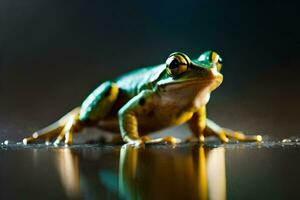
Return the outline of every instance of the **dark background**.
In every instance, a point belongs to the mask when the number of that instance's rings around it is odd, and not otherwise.
[[[300,36],[299,25],[299,3],[286,1],[210,1],[206,0],[194,1],[135,1],[82,1],[76,0],[68,2],[56,0],[29,0],[25,1],[3,0],[0,4],[0,141],[9,138],[14,140],[19,139],[48,124],[82,102],[89,93],[104,80],[113,78],[129,70],[144,66],[162,63],[172,51],[183,51],[193,58],[198,57],[204,50],[215,50],[223,57],[224,63],[223,73],[225,77],[223,84],[212,96],[208,109],[210,118],[230,128],[282,138],[300,133],[299,122],[300,109],[298,103],[300,99],[299,60]]]
[[[298,198],[300,159],[299,155],[300,118],[300,82],[299,78],[300,66],[299,55],[300,51],[299,4],[294,1],[211,1],[207,0],[161,1],[93,1],[75,0],[71,1],[51,0],[1,0],[0,5],[0,142],[6,139],[18,141],[32,132],[49,124],[82,102],[85,97],[104,80],[111,79],[132,69],[164,62],[169,54],[174,51],[182,51],[196,59],[204,50],[216,50],[224,59],[224,83],[212,94],[208,109],[209,117],[223,126],[249,133],[257,133],[277,139],[294,136],[293,143],[274,143],[272,139],[262,144],[245,144],[219,146],[225,153],[217,158],[226,164],[226,190],[228,199],[294,199]],[[80,177],[80,190],[75,191],[90,198],[95,193],[102,199],[114,199],[109,190],[97,179],[99,170],[112,170],[117,176],[119,169],[119,154],[120,146],[72,146],[68,148],[28,146],[0,146],[0,198],[4,199],[27,198],[52,199],[67,198],[64,183],[76,183],[76,177]],[[173,185],[182,184],[183,192],[190,193],[189,182],[178,182],[180,176],[190,169],[185,167],[176,171],[177,167],[185,166],[181,159],[192,154],[193,145],[188,144],[174,148],[167,145],[151,148],[146,148],[144,152],[158,152],[151,154],[136,166],[144,166],[137,176],[141,181],[145,176],[160,177],[160,169],[171,172],[177,176],[170,176]],[[156,184],[141,185],[142,190],[162,185],[157,192],[162,195],[167,193],[162,184],[168,179],[158,178]],[[176,133],[188,134],[187,130],[179,128]],[[86,180],[97,186],[85,185]],[[172,194],[175,187],[169,184]],[[160,158],[161,162],[151,162]],[[69,177],[62,180],[61,175]]]

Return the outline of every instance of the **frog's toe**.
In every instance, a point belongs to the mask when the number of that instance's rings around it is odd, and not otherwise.
[[[144,142],[142,139],[135,139],[137,140],[132,140],[127,143],[127,145],[129,145],[135,147],[143,147],[145,143]]]
[[[71,145],[73,142],[73,129],[68,131],[65,133],[65,145]]]
[[[219,139],[220,139],[222,143],[228,143],[229,141],[229,137],[228,139],[227,135],[225,131],[222,131],[217,135]]]
[[[256,141],[258,142],[262,142],[263,139],[261,135],[256,135]]]
[[[32,136],[31,137],[27,137],[22,140],[23,144],[25,145],[35,142],[37,139]]]
[[[168,144],[176,144],[181,142],[181,139],[170,136],[167,136],[163,138],[163,142],[164,142]]]
[[[62,140],[63,140],[65,136],[65,132],[63,130],[58,136],[54,142],[53,144],[56,145],[60,144]]]
[[[29,143],[30,138],[24,138],[22,141],[23,144],[26,145]]]
[[[71,136],[70,139],[67,139],[66,137],[64,144],[65,142],[65,146],[71,145],[73,143],[72,138]]]
[[[23,139],[22,141],[24,145],[25,145],[36,142],[39,140],[45,140],[46,143],[49,142],[50,139],[54,137],[54,136],[53,132],[49,132],[48,134],[48,132],[41,134],[40,134],[37,132],[34,133],[30,136]]]

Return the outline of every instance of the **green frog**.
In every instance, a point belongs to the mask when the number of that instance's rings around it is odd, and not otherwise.
[[[107,130],[113,133],[120,133],[115,137],[114,141],[121,140],[126,143],[138,146],[149,143],[161,143],[174,144],[182,142],[182,140],[171,136],[153,139],[148,136],[149,134],[162,129],[183,124],[187,122],[193,135],[185,140],[188,141],[197,141],[203,143],[206,136],[216,136],[221,142],[226,143],[231,139],[242,141],[252,141],[260,142],[263,138],[259,135],[246,135],[242,133],[221,127],[206,117],[206,106],[209,101],[211,92],[215,90],[223,81],[223,75],[221,74],[222,60],[218,53],[211,51],[206,51],[200,55],[198,59],[191,59],[185,54],[180,52],[176,52],[169,55],[165,63],[158,65],[138,69],[121,76],[114,80],[104,82],[89,95],[84,101],[81,106],[74,109],[56,122],[45,128],[36,132],[31,136],[23,139],[24,144],[31,143],[41,139],[49,141],[55,138],[54,145],[63,142],[67,145],[72,144],[73,138],[73,133],[81,130],[82,128],[92,126]]]

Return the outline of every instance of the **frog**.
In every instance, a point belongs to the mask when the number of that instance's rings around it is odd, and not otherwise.
[[[223,81],[223,75],[221,71],[223,63],[220,55],[216,51],[204,51],[197,59],[192,59],[182,52],[177,52],[171,53],[163,64],[140,68],[129,72],[122,75],[113,80],[104,81],[95,90],[90,93],[80,106],[75,108],[57,121],[45,128],[35,132],[30,136],[23,139],[23,144],[29,144],[41,139],[47,142],[54,140],[54,144],[60,144],[71,145],[73,142],[73,134],[87,127],[94,127],[105,130],[115,134],[113,141],[120,141],[135,146],[141,146],[145,144],[154,144],[158,143],[169,144],[176,144],[184,142],[195,142],[204,143],[207,136],[214,136],[218,138],[220,142],[227,143],[231,140],[243,142],[262,142],[262,135],[247,135],[239,131],[235,131],[220,126],[206,117],[206,107],[208,103],[212,92],[218,88]],[[187,138],[182,139],[170,136],[155,138],[151,138],[150,134],[160,130],[181,125],[187,123],[192,135]]]

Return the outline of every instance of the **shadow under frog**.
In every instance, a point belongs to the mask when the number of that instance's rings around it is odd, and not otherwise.
[[[121,149],[117,149],[113,154],[104,153],[99,154],[100,151],[88,152],[82,151],[78,152],[65,149],[64,153],[59,152],[57,162],[58,170],[65,190],[69,197],[73,198],[74,196],[107,199],[193,199],[226,199],[225,153],[224,148],[208,148],[196,145],[191,147],[181,147],[173,149],[169,147],[157,147],[142,149],[135,148],[125,144]],[[89,167],[85,166],[88,160],[93,160]],[[73,171],[67,166],[72,166],[73,161]],[[109,161],[106,164],[105,160]],[[68,154],[73,156],[67,156]]]

